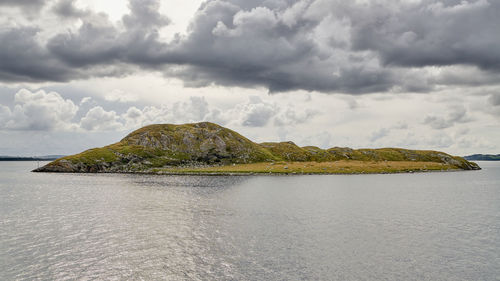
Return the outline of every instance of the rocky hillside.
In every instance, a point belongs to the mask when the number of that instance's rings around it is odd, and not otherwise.
[[[211,165],[224,165],[282,161],[301,162],[306,161],[329,162],[343,160],[370,161],[412,161],[441,163],[466,170],[479,169],[477,165],[460,157],[452,156],[442,152],[411,150],[395,148],[369,149],[331,148],[326,150],[312,146],[300,147],[292,142],[285,142],[275,143],[269,142],[258,144],[253,142],[234,131],[208,122],[181,125],[163,124],[146,126],[133,132],[117,143],[100,148],[91,149],[76,155],[63,157],[35,170],[37,172],[147,172],[157,168],[174,167],[195,167]]]

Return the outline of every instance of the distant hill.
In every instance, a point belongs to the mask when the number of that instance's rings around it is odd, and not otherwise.
[[[64,157],[64,155],[48,155],[44,156],[25,157],[15,156],[0,156],[0,161],[49,161],[56,160],[56,159]]]
[[[472,161],[500,161],[500,154],[495,155],[487,154],[474,154],[472,155],[467,156],[463,157],[467,160]]]
[[[289,173],[294,166],[294,171],[315,173],[360,172],[389,172],[462,169],[467,170],[480,169],[478,165],[462,158],[437,151],[409,150],[400,148],[358,149],[335,147],[326,150],[313,146],[300,147],[292,142],[269,142],[257,144],[236,132],[213,123],[202,122],[182,125],[164,124],[150,125],[134,131],[117,143],[99,148],[90,149],[79,154],[64,157],[35,170],[39,172],[114,172],[141,173],[162,172],[183,173],[187,171],[195,173],[202,172],[202,168],[212,167],[208,170],[217,172],[224,167],[224,172],[278,172]],[[274,169],[274,164],[280,164],[281,169]],[[337,165],[344,160],[345,165],[341,167]],[[264,165],[254,165],[257,163],[268,163]],[[350,169],[356,165],[356,170]],[[296,163],[291,165],[282,163]],[[323,164],[336,162],[330,165]],[[319,166],[314,163],[323,163]]]

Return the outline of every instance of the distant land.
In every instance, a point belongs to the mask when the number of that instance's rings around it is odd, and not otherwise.
[[[0,161],[50,161],[55,160],[59,158],[66,156],[64,155],[55,155],[35,156],[31,157],[11,156],[1,156],[0,154]]]
[[[353,149],[345,147],[335,147],[328,149],[323,149],[313,146],[300,147],[292,142],[273,142],[255,143],[236,132],[213,123],[202,122],[182,125],[164,124],[150,125],[134,131],[118,142],[104,147],[90,149],[79,154],[63,157],[35,170],[37,172],[122,173],[192,174],[251,174],[255,173],[288,174],[342,174],[365,173],[391,173],[424,171],[479,170],[480,166],[463,158],[436,151],[412,150],[397,148],[363,149]]]
[[[495,155],[489,154],[472,154],[474,155],[465,156],[464,159],[472,161],[500,161],[500,154]]]

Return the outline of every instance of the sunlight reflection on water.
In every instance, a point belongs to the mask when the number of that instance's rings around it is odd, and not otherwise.
[[[30,162],[3,162],[0,168],[0,279],[86,279],[249,280],[299,279],[346,280],[496,280],[500,274],[500,163],[481,163],[482,171],[449,173],[337,176],[239,176],[235,177],[126,175],[108,174],[42,174],[28,173]]]

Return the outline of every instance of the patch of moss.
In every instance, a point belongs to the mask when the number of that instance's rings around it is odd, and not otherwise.
[[[270,151],[277,159],[285,161],[308,161],[315,160],[312,153],[305,149],[298,146],[294,143],[290,141],[288,142],[278,142],[280,143],[273,142],[269,142],[261,143],[260,146]]]
[[[83,163],[89,165],[93,165],[97,163],[102,162],[110,163],[116,161],[118,158],[112,150],[107,147],[97,148],[87,150],[79,154],[64,157],[59,159],[54,162],[57,162],[63,160],[67,160],[73,163]]]

